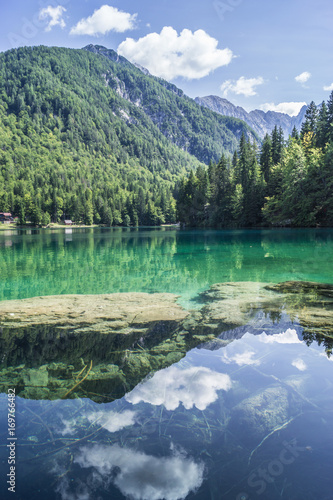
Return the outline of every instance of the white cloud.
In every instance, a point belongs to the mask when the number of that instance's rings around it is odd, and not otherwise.
[[[42,20],[50,18],[50,19],[47,26],[46,25],[45,31],[49,31],[53,28],[51,27],[58,25],[62,28],[63,28],[67,25],[66,24],[62,17],[64,12],[66,12],[66,8],[60,5],[56,7],[49,6],[40,10],[39,15],[39,19]]]
[[[239,366],[249,365],[253,365],[257,366],[260,365],[260,361],[252,358],[257,354],[253,351],[246,351],[238,353],[232,353],[234,354],[228,352],[227,348],[226,347],[222,355],[222,360],[223,362],[228,364],[232,363],[236,363]],[[237,344],[235,344],[235,347],[237,347]]]
[[[297,369],[301,371],[305,371],[307,369],[307,365],[306,364],[302,359],[299,358],[292,361],[292,366],[296,367]]]
[[[105,479],[110,478],[123,495],[134,500],[142,500],[146,499],[153,500],[176,500],[183,499],[191,492],[199,488],[203,481],[204,465],[182,455],[178,453],[168,457],[157,457],[115,445],[110,446],[102,445],[95,445],[91,447],[81,447],[79,456],[75,457],[74,462],[84,468],[92,467]]]
[[[121,11],[114,7],[108,5],[104,5],[96,10],[94,12],[90,17],[81,19],[75,26],[71,28],[70,33],[72,35],[89,35],[96,36],[100,34],[105,34],[111,31],[122,33],[128,30],[133,29],[137,14],[131,14]]]
[[[73,435],[75,431],[75,422],[64,419],[61,419],[62,423],[64,426],[64,428],[62,429],[58,429],[57,432],[62,435],[69,435],[67,434]]]
[[[140,64],[149,70],[152,74],[166,79],[171,80],[177,77],[184,77],[188,79],[198,79],[206,76],[214,70],[222,66],[228,65],[231,61],[233,57],[232,51],[228,48],[222,49],[217,49],[218,41],[207,34],[204,30],[200,29],[192,33],[190,29],[185,29],[178,35],[177,31],[169,26],[165,26],[160,33],[151,33],[137,40],[137,41],[129,37],[118,46],[118,53],[133,62]]]
[[[303,84],[307,82],[310,79],[311,75],[312,74],[306,71],[295,77],[295,80],[299,83]]]
[[[135,412],[129,411],[131,410],[126,410],[121,413],[117,413],[112,411],[99,411],[91,413],[87,417],[90,422],[96,422],[100,426],[102,426],[110,432],[116,432],[122,429],[135,423]]]
[[[247,97],[256,95],[255,87],[264,83],[264,79],[260,76],[256,78],[246,78],[243,76],[236,81],[234,80],[228,80],[223,83],[220,88],[225,96],[226,97],[230,91],[238,95],[243,95]]]
[[[325,86],[324,85],[323,90],[328,91],[333,91],[333,83],[329,84],[331,85]]]
[[[284,102],[277,104],[271,103],[267,103],[263,104],[258,108],[264,111],[273,111],[287,114],[291,116],[297,116],[303,106],[306,105],[306,102]]]
[[[200,410],[204,410],[217,399],[217,391],[222,389],[228,391],[231,387],[231,381],[228,375],[216,372],[204,367],[193,367],[182,370],[176,366],[172,366],[158,372],[150,379],[141,383],[125,396],[126,400],[134,404],[136,404],[142,401],[155,405],[164,405],[167,410],[175,410],[181,402],[187,410],[194,406]]]
[[[258,336],[258,340],[264,343],[272,343],[293,344],[302,343],[302,341],[298,338],[296,330],[292,329],[287,329],[285,332],[271,335],[267,335],[265,332]]]

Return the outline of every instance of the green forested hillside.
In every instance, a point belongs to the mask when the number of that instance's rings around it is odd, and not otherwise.
[[[175,202],[171,193],[176,180],[204,162],[217,161],[221,154],[233,151],[237,145],[237,137],[244,133],[249,137],[254,135],[242,121],[222,117],[200,107],[175,87],[162,80],[147,75],[114,52],[103,49],[104,54],[100,54],[100,48],[81,50],[41,47],[18,48],[0,55],[0,211],[9,211],[19,216],[21,222],[28,220],[38,224],[68,218],[86,223],[127,224],[156,224],[166,221],[175,221]]]

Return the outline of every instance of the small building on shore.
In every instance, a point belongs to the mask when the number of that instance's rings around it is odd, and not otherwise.
[[[64,220],[64,224],[67,225],[72,225],[73,224],[72,220]]]
[[[6,223],[10,223],[14,221],[14,220],[11,213],[0,212],[0,222]]]

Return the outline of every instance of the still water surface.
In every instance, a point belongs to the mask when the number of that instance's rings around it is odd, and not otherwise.
[[[280,282],[288,280],[306,280],[333,283],[333,229],[295,230],[179,231],[172,229],[68,229],[64,230],[40,230],[22,231],[18,235],[12,231],[0,232],[0,300],[22,298],[44,295],[71,294],[90,294],[124,292],[169,292],[179,294],[184,302],[215,283],[234,281]]]
[[[67,500],[110,499],[159,500],[193,499],[198,500],[246,500],[250,499],[323,500],[333,499],[331,476],[333,461],[333,362],[316,342],[307,345],[303,340],[302,328],[285,314],[275,323],[258,312],[256,321],[228,334],[229,344],[221,346],[219,340],[200,344],[178,362],[149,375],[122,397],[106,403],[98,403],[86,398],[50,401],[16,398],[16,495],[8,492],[3,498]],[[286,280],[308,280],[333,283],[333,230],[223,231],[127,230],[74,230],[68,233],[39,231],[29,234],[0,234],[0,300],[55,294],[76,293],[110,293],[118,291],[174,292],[180,295],[180,303],[187,307],[194,307],[191,299],[214,283],[229,281],[279,282]],[[8,467],[7,394],[0,395],[1,471],[2,492],[7,489],[5,482]]]

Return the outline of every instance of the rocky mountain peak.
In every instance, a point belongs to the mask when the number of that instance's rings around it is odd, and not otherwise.
[[[229,116],[243,120],[262,138],[268,133],[271,133],[275,126],[281,127],[284,133],[285,139],[289,136],[295,126],[299,131],[303,122],[307,105],[303,106],[298,115],[293,117],[284,113],[269,111],[265,112],[257,109],[250,112],[248,112],[244,109],[242,107],[236,106],[226,99],[218,96],[211,95],[204,97],[198,97],[194,99],[198,104],[218,113],[225,116]]]

